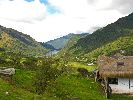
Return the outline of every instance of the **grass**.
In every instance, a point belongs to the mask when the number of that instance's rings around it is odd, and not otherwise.
[[[18,87],[16,87],[5,81],[1,79],[0,80],[0,100],[33,100],[36,96],[37,98],[37,95],[33,93],[30,92]],[[7,91],[8,93],[9,94],[6,93]]]
[[[133,95],[120,94],[113,94],[110,100],[133,100]]]
[[[18,69],[17,68],[15,75],[13,77],[13,81],[14,83],[13,84],[18,87],[20,87],[27,90],[31,91],[35,91],[33,86],[35,73],[34,71],[30,71],[24,70],[20,69],[22,70]]]
[[[70,63],[71,67],[76,68],[84,68],[88,70],[88,71],[92,71],[96,69],[96,65],[87,65],[77,62],[70,62],[69,65]]]
[[[7,81],[2,78],[2,80],[0,77],[0,100],[53,100],[51,96],[50,98],[47,94],[41,95],[37,95],[34,89],[34,85],[33,87],[35,73],[34,71],[30,71],[17,69],[15,75],[13,77],[13,83],[11,83]],[[8,92],[8,94],[5,93]]]
[[[51,86],[48,87],[46,93],[45,91],[44,95],[37,95],[35,92],[33,84],[34,80],[35,72],[33,71],[24,70],[20,69],[18,69],[17,68],[16,73],[13,77],[13,82],[12,84],[0,78],[0,100],[34,100],[35,98],[39,98],[36,100],[70,100],[75,97],[78,98],[80,99],[78,100],[84,100],[93,99],[102,100],[106,100],[106,98],[103,92],[100,84],[96,82],[94,82],[94,79],[89,79],[81,76],[77,74],[64,74],[58,77],[55,82],[51,83]],[[8,92],[8,94],[5,93]],[[56,84],[53,84],[54,83]]]
[[[53,90],[55,96],[59,97],[62,100],[62,99],[65,100],[70,100],[75,97],[79,99],[80,100],[106,100],[106,98],[102,90],[102,88],[100,84],[96,82],[94,82],[94,79],[91,79],[85,78],[79,75],[73,75],[75,74],[69,75],[63,74],[65,75],[60,76],[56,81],[57,82],[55,87],[53,87],[54,92]]]

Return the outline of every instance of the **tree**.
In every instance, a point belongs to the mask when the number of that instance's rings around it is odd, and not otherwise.
[[[59,74],[59,70],[55,69],[57,68],[52,67],[53,62],[52,59],[53,58],[44,58],[46,59],[38,60],[37,67],[38,67],[36,72],[35,83],[36,92],[39,94],[43,94],[45,91],[47,87],[50,83],[50,82],[54,81]]]

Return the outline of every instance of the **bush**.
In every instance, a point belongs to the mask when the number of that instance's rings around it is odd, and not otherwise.
[[[35,82],[34,86],[35,84],[36,92],[39,94],[43,94],[45,91],[47,87],[48,85],[49,87],[49,85],[52,81],[56,79],[56,77],[57,77],[61,74],[59,70],[57,68],[53,67],[52,66],[53,61],[52,60],[51,58],[46,58],[42,60],[40,60],[39,59],[38,64],[37,68],[38,66],[36,73]]]

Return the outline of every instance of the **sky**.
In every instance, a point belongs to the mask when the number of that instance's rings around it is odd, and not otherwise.
[[[70,33],[77,33],[75,34],[83,33],[88,32],[86,33],[91,33],[97,29],[106,26],[106,25],[114,22],[120,18],[121,17],[126,16],[131,13],[133,12],[133,8],[132,3],[133,5],[133,0],[0,0],[0,25],[4,26],[8,28],[12,28],[29,35],[39,42],[45,42],[66,35]]]

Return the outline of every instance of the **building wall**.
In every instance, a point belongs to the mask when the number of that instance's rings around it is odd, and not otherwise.
[[[119,88],[125,89],[129,89],[129,78],[118,78],[118,84]]]
[[[118,78],[118,84],[109,84],[110,87],[111,87],[113,93],[133,93],[133,79],[130,79],[130,81],[129,81],[129,78]],[[130,82],[130,83],[129,82]]]

